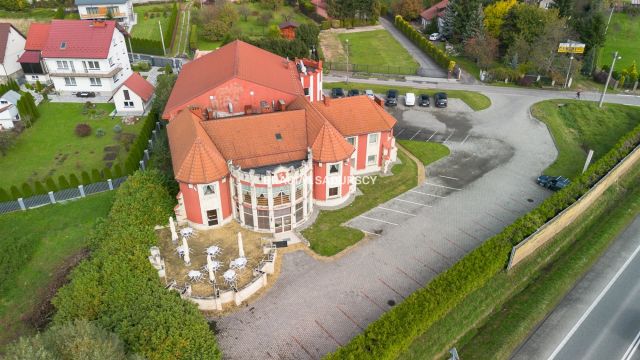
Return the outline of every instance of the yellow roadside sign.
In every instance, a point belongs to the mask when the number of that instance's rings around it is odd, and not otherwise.
[[[560,43],[558,49],[558,53],[568,53],[579,54],[583,54],[585,49],[585,44],[579,43]]]

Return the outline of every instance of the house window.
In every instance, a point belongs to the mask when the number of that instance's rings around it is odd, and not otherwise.
[[[85,68],[85,69],[96,70],[100,68],[99,63],[98,61],[83,61]]]
[[[375,155],[369,155],[367,159],[368,166],[369,165],[373,165],[377,164],[377,156]]]
[[[111,56],[108,60],[110,66],[113,66],[114,64],[113,59]]]
[[[369,134],[369,141],[367,141],[371,144],[374,144],[378,142],[378,134],[376,133],[372,134]]]
[[[56,61],[57,68],[60,69],[69,69],[69,65],[68,61]]]
[[[101,86],[101,79],[99,78],[89,78],[92,87],[93,86]]]
[[[124,99],[127,100],[131,100],[130,95],[128,90],[124,89],[123,91]]]
[[[329,197],[334,197],[338,196],[339,188],[337,187],[331,187],[333,188],[329,188]]]
[[[112,78],[114,83],[117,83],[119,80],[118,76],[117,75],[117,74],[112,77],[114,78]]]
[[[338,163],[330,165],[330,169],[329,173],[332,174],[338,174],[340,170],[340,163]]]
[[[65,85],[68,86],[76,86],[76,79],[72,77],[64,77]]]
[[[304,95],[309,95],[309,88],[304,88]]]
[[[107,13],[113,16],[119,14],[118,7],[119,6],[111,6],[107,8]]]
[[[215,194],[215,185],[205,185],[204,188],[204,194],[206,195],[210,195]]]
[[[8,101],[4,100],[0,100],[0,104],[8,104]]]
[[[348,137],[347,136],[346,141],[353,146],[355,146],[355,137]]]
[[[96,7],[87,7],[86,10],[87,14],[94,15],[98,14],[98,8]]]
[[[219,221],[218,222],[218,217],[217,210],[209,210],[206,212],[208,223],[208,225],[211,226],[218,225]]]
[[[124,107],[126,108],[130,108],[134,107],[134,102],[132,101],[124,101]]]

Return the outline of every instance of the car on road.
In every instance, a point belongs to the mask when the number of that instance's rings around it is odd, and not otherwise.
[[[386,102],[385,100],[385,105],[390,106],[397,106],[398,91],[393,89],[391,89],[387,91]]]
[[[419,100],[418,105],[424,107],[429,107],[430,105],[429,95],[425,94],[420,94],[419,96]]]
[[[408,106],[414,106],[415,104],[416,98],[414,93],[407,93],[405,96],[405,105]]]
[[[429,40],[432,41],[437,41],[441,39],[441,34],[439,33],[433,33],[429,35]]]
[[[347,96],[351,97],[352,96],[356,96],[360,95],[360,91],[357,89],[351,89],[350,91],[349,89]]]
[[[434,106],[442,108],[447,106],[448,101],[446,93],[439,92],[434,95]]]
[[[374,100],[375,96],[373,91],[371,90],[365,90],[365,94],[371,99]]]
[[[570,179],[560,176],[554,176],[542,175],[537,178],[536,182],[541,186],[549,189],[555,191],[557,191],[562,189],[570,184]]]
[[[95,92],[88,92],[84,91],[86,92],[79,92],[75,93],[76,97],[85,98],[92,98],[96,96]]]
[[[345,97],[344,90],[341,88],[332,88],[331,93],[331,97],[334,98],[341,98]]]

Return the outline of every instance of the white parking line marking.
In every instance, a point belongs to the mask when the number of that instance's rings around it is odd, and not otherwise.
[[[463,140],[461,143],[461,145],[465,143],[470,136],[470,134],[468,134]]]
[[[362,215],[359,216],[359,217],[370,220],[388,224],[396,226],[400,224],[390,222],[383,220],[373,218]]]
[[[443,143],[443,144],[448,142],[449,140],[455,132],[455,129],[453,129],[453,130],[449,136],[447,137]]]
[[[460,179],[453,177],[445,176],[441,175],[437,175],[442,178],[450,179],[458,181]]]
[[[413,140],[421,131],[421,129],[420,129],[408,140]]]
[[[424,204],[416,202],[414,202],[406,200],[396,198],[392,200],[394,200],[409,203],[421,206],[431,207],[431,205]]]
[[[371,232],[364,230],[360,229],[360,231],[364,232],[364,233],[377,236],[381,236],[381,234],[376,234],[378,233]]]
[[[426,140],[429,141],[433,138],[434,134],[435,136],[438,132],[437,130]]]
[[[427,182],[424,183],[424,184],[433,186],[438,187],[440,187],[449,189],[459,191],[463,190],[462,189],[450,187],[442,185],[435,184]]]
[[[439,198],[447,198],[444,196],[442,196],[434,194],[426,193],[415,190],[409,190],[409,192],[411,192],[423,195],[428,196]]]
[[[397,210],[384,207],[380,206],[377,207],[380,209],[385,210],[398,213],[403,214],[410,216],[415,216],[417,215],[413,214],[410,213]]]
[[[397,137],[406,130],[406,128],[402,128],[400,132],[398,132],[395,136]]]

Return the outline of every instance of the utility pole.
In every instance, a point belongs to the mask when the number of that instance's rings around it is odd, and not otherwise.
[[[346,39],[346,53],[347,59],[346,57],[347,63],[346,69],[347,71],[347,76],[346,81],[348,84],[349,80],[349,39]]]
[[[605,30],[604,34],[606,35],[607,33],[610,22],[611,21],[614,10],[614,6],[611,6],[611,9],[607,24]]]
[[[163,53],[165,57],[166,55],[166,50],[164,42],[163,34],[162,30],[161,23],[159,20],[158,23],[160,33],[161,41],[163,49]]]
[[[617,50],[614,54],[612,64],[605,84],[599,103],[599,108],[601,108],[604,101],[604,100],[608,86],[609,83],[612,76],[612,73],[617,59],[621,58],[622,57],[618,57],[618,52]]]
[[[570,60],[568,69],[565,81],[564,88],[568,88],[570,72],[571,71],[572,61],[574,57],[574,56],[572,53],[570,56]]]

